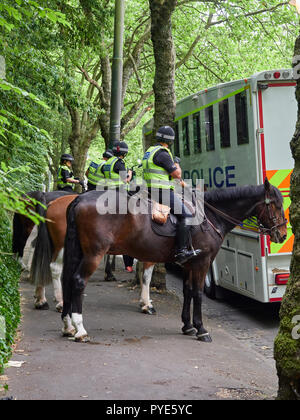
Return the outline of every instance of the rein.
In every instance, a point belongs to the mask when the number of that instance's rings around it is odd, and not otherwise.
[[[255,222],[260,233],[266,235],[270,235],[273,230],[277,229],[282,226],[286,225],[288,221],[286,219],[281,223],[277,223],[278,218],[275,215],[273,209],[271,205],[275,200],[270,198],[266,191],[265,199],[253,205],[247,213],[245,218],[249,218],[249,215],[255,210],[258,205],[265,204],[265,205],[261,211]],[[219,215],[224,219],[234,225],[246,228],[250,226],[237,219],[236,219],[213,206],[205,201],[204,200],[204,204],[215,213]],[[268,211],[268,217],[275,224],[270,228],[266,228],[260,223],[258,223],[267,210]],[[213,223],[208,220],[209,223],[215,230],[221,237],[222,235],[219,230],[213,224]]]

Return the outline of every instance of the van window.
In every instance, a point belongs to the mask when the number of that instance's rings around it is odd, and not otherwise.
[[[193,115],[193,131],[194,149],[194,153],[201,153],[201,134],[200,117],[200,113],[198,113]]]
[[[205,108],[205,125],[206,145],[206,150],[209,151],[215,150],[214,131],[214,127],[213,110],[213,106],[209,106],[211,107]]]
[[[219,103],[219,120],[220,136],[220,140],[221,146],[222,148],[229,147],[230,147],[230,134],[229,113],[229,103],[227,98]]]
[[[237,143],[238,145],[245,144],[249,143],[248,121],[247,104],[247,93],[248,92],[244,91],[234,96],[236,97],[235,98],[236,115],[237,137]]]
[[[183,149],[184,155],[190,155],[190,151],[189,136],[189,129],[188,118],[184,118],[182,121],[182,135]]]

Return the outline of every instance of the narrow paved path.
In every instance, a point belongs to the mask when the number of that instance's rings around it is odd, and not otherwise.
[[[21,283],[23,319],[20,329],[20,340],[11,360],[24,362],[20,368],[7,367],[3,381],[9,385],[7,395],[20,400],[53,399],[148,400],[250,399],[270,399],[275,397],[277,386],[277,379],[273,361],[254,351],[248,343],[241,341],[225,330],[213,319],[207,319],[204,314],[205,325],[214,339],[211,344],[199,342],[193,337],[186,337],[181,334],[181,304],[177,296],[171,293],[163,294],[151,293],[158,315],[150,316],[139,313],[139,290],[130,288],[126,282],[106,283],[102,281],[103,273],[99,270],[88,285],[84,302],[84,314],[85,326],[92,339],[90,344],[79,344],[61,336],[60,332],[61,326],[60,315],[55,312],[55,305],[49,300],[51,310],[39,312],[33,309],[33,288],[25,283]],[[125,280],[129,276],[122,271],[116,271],[117,280]],[[51,288],[47,291],[49,297],[53,294]]]

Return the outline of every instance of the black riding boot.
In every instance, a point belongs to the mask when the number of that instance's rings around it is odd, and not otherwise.
[[[189,260],[190,259],[197,256],[201,253],[201,249],[193,250],[188,250],[189,232],[190,226],[186,224],[186,219],[182,218],[179,222],[177,229],[176,239],[176,243],[177,249],[175,256],[176,262],[182,264]]]

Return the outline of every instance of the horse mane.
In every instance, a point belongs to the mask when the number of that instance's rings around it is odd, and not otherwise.
[[[264,185],[254,186],[256,185],[245,185],[247,186],[235,187],[223,188],[211,190],[204,193],[204,200],[210,203],[222,202],[226,201],[237,200],[245,198],[255,198],[258,196],[263,194],[264,190]],[[277,199],[281,205],[283,201],[282,195],[279,190],[275,187],[271,185],[271,193],[274,193],[276,201]]]

